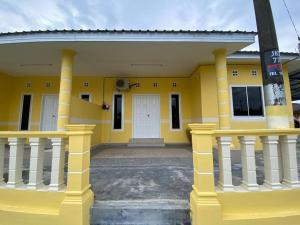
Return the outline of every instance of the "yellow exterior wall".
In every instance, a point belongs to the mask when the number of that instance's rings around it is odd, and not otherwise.
[[[300,207],[299,203],[300,199],[300,190],[286,190],[259,192],[218,192],[217,197],[222,209],[222,222],[217,224],[228,225],[276,225],[282,225],[286,224],[291,225],[298,225],[300,220]]]
[[[200,66],[199,71],[200,69],[201,85],[201,96],[202,118],[202,123],[216,123],[218,127],[219,126],[218,122],[218,118],[217,87],[217,82],[215,74],[215,69],[214,65],[210,66]]]
[[[31,77],[25,76],[23,77],[11,77],[12,89],[9,93],[10,93],[9,119],[10,125],[8,126],[8,130],[18,130],[19,125],[19,121],[21,106],[21,100],[23,94],[31,94],[32,98],[31,117],[29,127],[30,125],[30,130],[39,130],[40,126],[40,120],[42,100],[42,95],[47,94],[58,94],[59,86],[59,82],[58,77],[47,77],[43,76],[39,77]],[[51,86],[46,88],[46,82],[50,82]],[[26,87],[27,82],[31,84],[31,87]]]
[[[91,141],[92,145],[93,146],[99,144],[100,144],[101,128],[101,124],[99,119],[101,118],[101,108],[99,104],[89,103],[85,101],[73,96],[71,100],[70,121],[71,124],[94,124],[97,126],[93,129],[93,133]]]
[[[191,119],[192,121],[190,122],[202,122],[202,108],[201,104],[202,104],[201,82],[202,79],[201,74],[199,69],[197,69],[193,74],[190,79],[191,95],[191,107],[190,105],[191,110],[191,114],[192,118]]]
[[[122,92],[124,95],[124,128],[122,131],[112,130],[112,109],[108,111],[102,111],[102,119],[103,123],[102,132],[102,143],[127,143],[132,136],[132,98],[134,94],[160,94],[161,120],[161,135],[165,140],[166,143],[180,143],[189,142],[187,131],[187,125],[191,119],[191,108],[190,83],[190,78],[129,78],[130,83],[140,83],[140,88],[133,87],[129,92]],[[179,93],[181,96],[181,109],[182,127],[181,131],[170,131],[169,114],[169,95],[172,93]],[[106,103],[107,103],[112,107],[113,103],[113,94],[117,93],[115,89],[115,84],[116,78],[105,78],[105,93],[104,98]],[[153,82],[158,82],[158,87],[153,87]],[[177,87],[172,87],[173,82],[177,83]]]
[[[124,92],[124,129],[121,131],[112,130],[112,118],[113,94],[116,93],[115,84],[116,78],[105,78],[102,76],[73,76],[72,94],[73,98],[79,98],[80,93],[87,93],[91,94],[91,107],[100,111],[99,113],[89,116],[84,116],[87,107],[75,106],[72,110],[73,117],[84,119],[88,121],[97,123],[92,143],[127,143],[132,136],[132,96],[135,94],[159,94],[161,102],[161,137],[164,138],[166,143],[184,143],[191,142],[187,133],[187,123],[193,122],[212,123],[216,123],[218,128],[217,84],[214,65],[204,65],[199,67],[190,77],[182,78],[129,78],[130,83],[140,82],[140,88],[133,87],[130,91]],[[18,130],[21,103],[21,98],[23,94],[32,94],[32,103],[30,126],[30,130],[39,130],[41,113],[42,96],[46,94],[59,94],[59,76],[52,76],[48,77],[44,76],[32,77],[28,76],[20,77],[16,77],[0,75],[1,94],[0,101],[1,105],[6,106],[0,113],[0,130]],[[260,65],[228,65],[228,87],[230,91],[230,85],[262,85]],[[169,94],[178,92],[181,96],[181,110],[182,128],[179,132],[170,130],[169,115]],[[231,117],[231,129],[253,129],[266,128],[266,122],[265,118],[257,120],[237,119]],[[291,127],[293,124],[291,96],[286,66],[284,69],[284,76],[286,88],[287,103],[291,121]],[[110,105],[110,110],[102,110],[101,105],[103,101]],[[232,73],[233,68],[239,71],[239,76],[233,78]],[[257,70],[257,76],[251,76],[251,69]],[[50,82],[51,86],[46,88],[46,82]],[[82,101],[77,102],[75,105],[83,105]],[[158,87],[153,87],[154,82],[158,83]],[[173,87],[172,82],[176,82],[177,86]],[[27,82],[31,84],[31,87],[26,87]],[[83,83],[88,82],[87,88]]]
[[[8,128],[8,123],[9,109],[9,105],[11,101],[11,77],[8,76],[3,74],[0,74],[0,106],[1,104],[0,113],[0,130],[7,130]]]

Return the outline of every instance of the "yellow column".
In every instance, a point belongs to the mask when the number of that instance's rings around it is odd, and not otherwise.
[[[191,217],[193,225],[215,225],[220,224],[221,218],[221,207],[219,202],[217,198],[217,194],[215,191],[214,179],[213,156],[213,136],[215,125],[213,124],[188,124],[191,130],[192,138],[193,157],[194,173],[194,182],[193,189],[190,196]]]
[[[217,81],[217,94],[218,98],[219,118],[219,128],[222,129],[230,129],[230,108],[229,93],[228,88],[227,71],[226,50],[224,49],[219,49],[221,50],[217,50],[214,52],[215,60],[216,73]]]
[[[68,49],[64,49],[62,52],[62,58],[61,73],[60,82],[59,99],[58,112],[57,129],[60,130],[65,130],[65,125],[69,124],[71,98],[72,86],[72,79],[73,61],[75,54],[76,53],[72,50]]]
[[[93,125],[67,125],[66,127],[68,131],[67,134],[69,137],[69,150],[67,184],[66,196],[62,204],[60,213],[64,219],[61,224],[68,225],[66,224],[79,225],[89,225],[89,216],[90,208],[93,202],[93,198],[94,196],[91,187],[89,179],[90,169],[90,155],[91,139],[92,131],[95,126]]]

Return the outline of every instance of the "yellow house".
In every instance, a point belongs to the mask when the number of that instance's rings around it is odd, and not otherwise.
[[[122,30],[62,30],[7,33],[0,33],[0,158],[4,158],[5,143],[9,143],[11,154],[9,159],[17,165],[9,167],[9,179],[0,189],[0,224],[87,224],[93,195],[89,183],[89,171],[90,147],[103,144],[155,145],[193,143],[195,172],[193,191],[191,195],[192,224],[299,224],[300,214],[298,181],[291,174],[298,168],[288,160],[296,160],[296,142],[299,131],[294,128],[291,90],[288,73],[298,69],[300,60],[295,58],[298,54],[286,53],[281,54],[283,66],[287,109],[284,114],[270,115],[265,107],[259,52],[244,52],[240,50],[255,42],[256,32],[230,31],[144,31]],[[281,182],[289,183],[289,188],[277,190],[244,192],[224,191],[233,187],[230,181],[226,181],[228,169],[225,153],[233,149],[245,150],[243,172],[247,178],[244,183],[249,189],[257,187],[251,181],[251,151],[256,148],[275,153],[278,145],[288,153],[283,152],[283,181],[278,182],[271,176],[266,178],[271,187],[281,187]],[[58,168],[51,178],[52,192],[38,190],[40,178],[39,171],[42,166],[39,162],[46,138],[51,139],[58,156],[52,159],[52,166]],[[27,142],[36,153],[31,159],[31,188],[19,189],[22,156],[20,152]],[[212,170],[212,148],[219,148],[221,179],[221,190],[215,187]],[[61,173],[66,141],[69,152],[68,182],[65,190],[61,189],[63,180]],[[288,126],[280,124],[279,129],[271,129],[277,115],[286,117]],[[275,174],[278,167],[270,162],[268,173]],[[3,164],[1,160],[0,173],[3,173]],[[40,201],[44,198],[50,199],[47,203]],[[270,153],[269,158],[279,159]],[[205,214],[208,220],[202,219]],[[288,198],[287,204],[282,204]]]

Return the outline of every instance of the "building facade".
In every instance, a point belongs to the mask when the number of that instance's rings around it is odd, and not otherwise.
[[[0,34],[0,174],[8,173],[7,179],[0,180],[0,223],[7,224],[89,224],[89,210],[93,201],[93,194],[89,180],[90,148],[100,144],[122,144],[133,143],[138,140],[159,140],[161,144],[172,144],[193,143],[194,183],[190,201],[192,224],[197,225],[240,224],[284,224],[297,225],[300,217],[299,201],[300,195],[296,150],[300,147],[297,141],[300,132],[294,128],[292,101],[289,73],[299,70],[299,59],[295,53],[282,53],[284,85],[287,105],[286,110],[270,114],[265,106],[259,52],[246,52],[240,51],[255,42],[256,32],[228,31],[155,31],[65,30],[10,33]],[[232,184],[231,149],[241,149],[243,181],[237,188]],[[50,185],[42,185],[44,150],[49,140],[52,144],[51,173]],[[263,185],[258,185],[256,174],[255,149],[264,151],[264,165],[265,180]],[[24,150],[28,143],[31,149],[28,185],[23,183],[22,176],[22,166]],[[218,151],[220,181],[215,183],[213,160],[213,149]],[[65,150],[68,150],[67,183],[64,185],[64,174]],[[270,122],[277,118],[286,118],[286,123],[276,122],[276,129],[270,128]],[[4,159],[9,145],[9,168],[5,172]]]

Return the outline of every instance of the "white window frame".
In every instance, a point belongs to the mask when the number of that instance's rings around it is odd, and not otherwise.
[[[125,103],[124,93],[120,93],[116,92],[114,94],[113,92],[112,101],[112,130],[115,131],[124,131],[124,119],[125,121],[124,114],[124,101]],[[115,100],[115,95],[121,95],[122,97],[122,114],[121,129],[115,129],[114,126],[114,116]]]
[[[31,129],[31,119],[32,115],[33,99],[33,94],[31,93],[22,93],[21,95],[19,109],[19,115],[18,130],[21,131],[22,116],[23,108],[24,99],[24,95],[30,95],[31,97],[30,106],[28,122],[28,129],[26,130],[22,130],[25,131],[30,131]]]
[[[92,94],[87,92],[81,92],[80,94],[79,92],[79,97],[82,101],[83,100],[82,97],[82,95],[89,95],[89,101],[87,101],[91,103],[92,101]],[[85,101],[85,100],[84,99],[84,101]]]
[[[232,119],[235,120],[245,120],[249,121],[250,120],[263,121],[266,119],[265,114],[265,103],[264,99],[263,86],[261,85],[230,85],[230,95],[231,111]],[[249,110],[248,98],[247,87],[260,87],[261,89],[261,96],[262,100],[263,114],[262,116],[235,116],[234,114],[233,99],[232,88],[234,88],[235,87],[244,87],[246,88],[247,102],[248,112]],[[248,113],[249,115],[249,112]]]
[[[173,92],[169,94],[169,125],[170,131],[182,131],[182,112],[181,105],[182,107],[181,100],[181,93],[175,92]],[[172,95],[178,95],[179,99],[179,120],[180,120],[179,122],[180,128],[175,129],[173,128],[172,127],[172,100],[171,102],[172,98]]]

